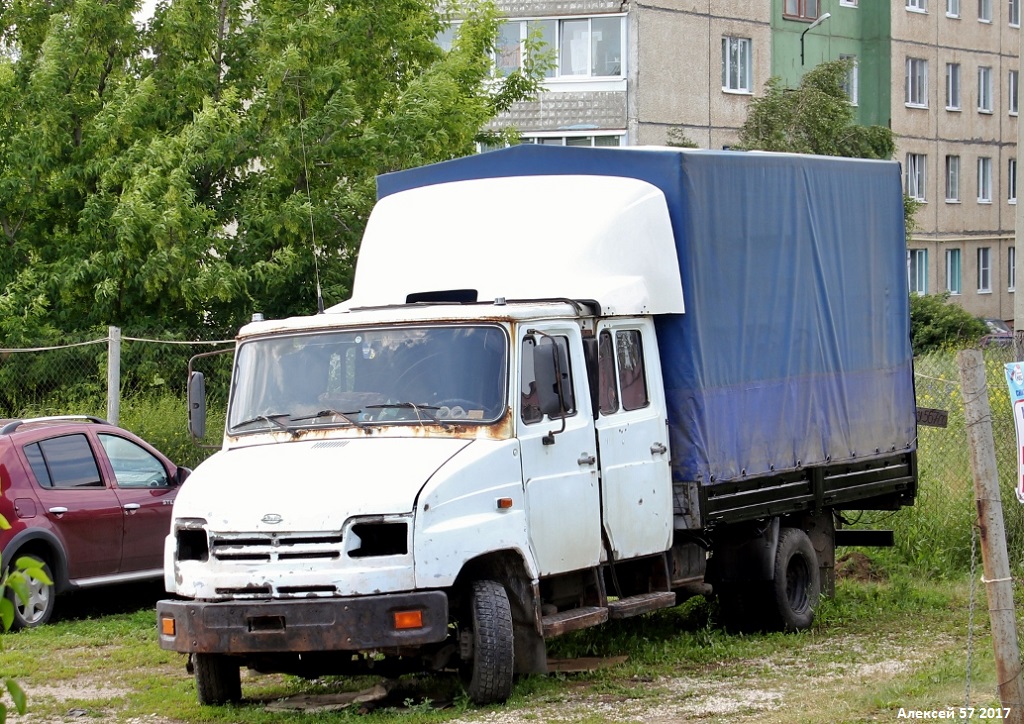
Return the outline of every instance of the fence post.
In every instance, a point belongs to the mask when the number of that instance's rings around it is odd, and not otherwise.
[[[1009,711],[1005,721],[1011,724],[1024,724],[1024,682],[1021,675],[1021,662],[1017,631],[1012,579],[1007,550],[990,409],[984,361],[979,350],[963,350],[957,354],[978,514],[984,571],[1000,702]]]
[[[110,423],[115,425],[119,424],[120,394],[120,363],[121,341],[121,331],[119,327],[109,326],[108,331],[107,393],[107,407],[106,418]]]

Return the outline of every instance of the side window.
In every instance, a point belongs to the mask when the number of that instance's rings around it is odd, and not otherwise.
[[[521,360],[521,418],[524,423],[531,424],[541,421],[544,416],[541,412],[537,390],[537,381],[533,361],[533,352],[536,342],[528,337],[524,341]],[[563,359],[569,361],[568,338],[564,336],[551,336],[550,338],[559,348]],[[567,382],[571,387],[573,380],[570,363]],[[571,415],[575,414],[576,410],[572,409],[567,412]]]
[[[605,414],[611,414],[619,410],[618,389],[615,370],[616,361],[612,336],[609,331],[602,331],[599,338],[598,361],[599,391],[599,397],[600,413]]]
[[[103,487],[99,469],[86,436],[82,434],[76,434],[47,439],[27,446],[23,449],[39,484],[43,487],[58,488]]]
[[[641,336],[639,330],[616,331],[616,339],[617,365],[621,389],[623,410],[633,410],[643,408],[649,403],[648,391],[646,383]]]
[[[158,459],[149,452],[131,441],[117,436],[100,434],[99,438],[113,469],[117,483],[119,488],[164,488],[170,485],[166,470]]]

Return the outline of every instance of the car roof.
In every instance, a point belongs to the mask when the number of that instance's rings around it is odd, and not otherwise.
[[[0,437],[10,435],[17,431],[51,426],[93,424],[112,426],[108,421],[98,417],[87,415],[61,415],[59,416],[46,416],[30,418],[0,419]]]

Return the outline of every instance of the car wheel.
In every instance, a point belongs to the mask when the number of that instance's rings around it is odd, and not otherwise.
[[[514,647],[513,624],[510,605],[506,591],[500,583],[490,580],[481,580],[473,583],[469,604],[471,623],[469,634],[472,649],[469,660],[465,662],[462,673],[468,696],[474,703],[482,705],[505,702],[511,694],[514,680]]]
[[[12,587],[8,585],[5,594],[14,606],[14,613],[11,630],[17,630],[31,628],[45,624],[50,620],[55,606],[56,593],[51,570],[46,562],[35,556],[27,556],[40,562],[40,568],[52,583],[47,583],[26,573],[28,596],[28,600],[22,600],[16,593]]]
[[[203,705],[218,705],[228,703],[238,703],[241,699],[240,665],[226,655],[196,653],[193,657],[194,672],[199,703]]]

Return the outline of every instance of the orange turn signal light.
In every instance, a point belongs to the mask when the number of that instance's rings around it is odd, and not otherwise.
[[[497,499],[497,508],[501,510],[509,509],[513,507],[513,499],[509,497],[505,497]]]
[[[161,617],[160,624],[161,634],[163,635],[172,637],[176,635],[176,627],[174,617]]]
[[[421,610],[410,610],[408,611],[398,611],[394,612],[394,626],[396,630],[402,630],[423,628],[423,614]]]

